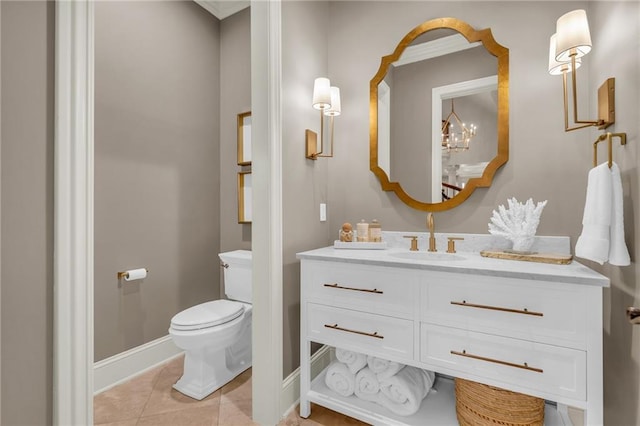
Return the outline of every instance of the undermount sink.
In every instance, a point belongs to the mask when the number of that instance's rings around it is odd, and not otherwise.
[[[447,253],[443,253],[423,251],[409,251],[405,252],[392,253],[388,255],[396,258],[403,259],[421,261],[457,261],[464,260],[465,257],[455,254]]]

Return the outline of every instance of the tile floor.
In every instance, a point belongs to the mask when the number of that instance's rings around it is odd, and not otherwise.
[[[239,426],[257,425],[251,419],[251,369],[247,370],[231,382],[201,401],[194,400],[174,390],[172,386],[182,374],[183,360],[181,356],[135,378],[99,394],[94,397],[94,424],[105,426]],[[319,406],[313,405],[311,416],[307,419],[300,418],[296,409],[280,422],[280,426],[313,426],[364,425],[364,423]]]

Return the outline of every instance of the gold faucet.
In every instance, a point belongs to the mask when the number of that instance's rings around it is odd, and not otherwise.
[[[429,213],[427,219],[427,224],[429,231],[430,235],[429,240],[429,247],[428,251],[431,252],[435,252],[437,251],[436,246],[436,240],[434,234],[434,227],[435,229],[433,213]]]

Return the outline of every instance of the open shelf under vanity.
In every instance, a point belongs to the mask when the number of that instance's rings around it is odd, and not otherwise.
[[[458,425],[456,415],[454,385],[453,379],[438,375],[432,389],[422,403],[418,412],[411,416],[400,416],[373,402],[365,401],[355,396],[344,397],[339,395],[328,388],[325,383],[326,368],[312,381],[311,388],[307,395],[310,401],[370,424],[379,425],[403,426],[408,425],[414,426],[435,425],[439,426]],[[565,421],[555,405],[547,403],[545,407],[545,426],[571,426],[571,422]]]

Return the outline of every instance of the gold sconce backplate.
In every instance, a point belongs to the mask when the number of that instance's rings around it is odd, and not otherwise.
[[[305,155],[307,159],[316,160],[318,155],[317,142],[317,133],[313,132],[312,130],[306,129],[305,135],[306,145],[306,151]]]
[[[598,115],[599,121],[603,121],[605,124],[600,125],[598,129],[602,129],[606,128],[615,122],[615,78],[609,78],[598,88]]]

